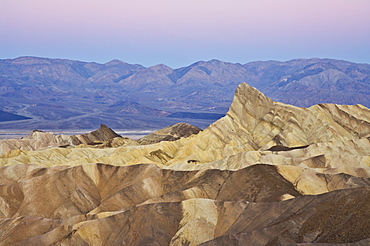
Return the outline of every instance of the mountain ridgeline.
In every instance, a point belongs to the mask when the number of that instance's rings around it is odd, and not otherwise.
[[[57,128],[96,128],[102,123],[117,129],[140,128],[159,128],[182,121],[204,128],[226,113],[231,103],[235,89],[240,83],[245,82],[255,87],[274,100],[299,106],[306,107],[319,103],[358,104],[370,107],[370,65],[327,59],[298,59],[285,62],[271,61],[252,62],[245,64],[235,64],[215,60],[198,62],[186,67],[174,69],[162,64],[146,68],[140,65],[129,64],[118,60],[114,60],[104,64],[68,60],[31,57],[19,57],[21,58],[0,60],[0,110],[26,117],[14,122],[7,122],[1,117],[0,127],[4,129],[17,128],[46,128],[50,129]]]

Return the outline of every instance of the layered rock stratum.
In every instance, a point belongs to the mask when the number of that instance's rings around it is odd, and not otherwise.
[[[370,110],[362,105],[345,105],[325,104],[315,105],[309,108],[301,108],[273,101],[254,88],[242,83],[236,90],[233,102],[227,114],[204,130],[194,135],[174,141],[164,141],[147,145],[129,145],[106,148],[94,148],[84,144],[77,148],[48,148],[36,151],[13,149],[1,155],[0,167],[0,245],[239,245],[368,245],[370,241],[370,155]]]

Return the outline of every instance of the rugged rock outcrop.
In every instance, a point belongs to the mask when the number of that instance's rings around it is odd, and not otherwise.
[[[139,143],[144,145],[149,144],[157,143],[163,141],[174,141],[179,139],[183,137],[188,137],[194,134],[196,134],[203,130],[197,127],[187,123],[178,123],[162,129],[154,132],[137,140],[138,142]]]
[[[94,148],[90,145],[82,145],[78,148],[52,148],[36,151],[12,150],[0,157],[0,243],[4,245],[51,245],[93,245],[116,244],[139,245],[151,244],[168,245],[288,245],[366,245],[370,243],[370,173],[370,109],[360,105],[349,106],[330,104],[323,104],[302,108],[275,102],[248,84],[241,84],[236,91],[232,105],[226,115],[198,134],[176,140],[136,146],[130,145],[113,148]],[[95,133],[89,136],[79,137],[80,141],[97,137],[101,133]]]

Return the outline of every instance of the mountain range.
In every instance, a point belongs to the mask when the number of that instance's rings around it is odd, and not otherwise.
[[[15,115],[12,122],[9,118],[0,117],[0,129],[89,129],[96,128],[102,123],[117,129],[157,129],[182,121],[204,128],[225,114],[232,100],[235,89],[240,83],[245,82],[255,87],[274,100],[302,107],[308,107],[318,103],[361,104],[370,108],[370,65],[330,59],[297,59],[285,62],[273,61],[260,61],[243,64],[223,62],[218,60],[200,61],[186,67],[174,69],[162,64],[150,67],[113,60],[104,64],[58,59],[31,57],[22,57],[14,59],[0,59],[0,111]]]

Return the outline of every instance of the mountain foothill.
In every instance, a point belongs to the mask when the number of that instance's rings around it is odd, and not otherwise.
[[[22,57],[14,59],[0,59],[0,128],[8,129],[93,129],[104,123],[115,129],[158,129],[182,121],[204,128],[217,119],[225,115],[231,103],[235,89],[241,83],[245,82],[255,87],[274,100],[302,107],[308,107],[318,103],[359,104],[370,107],[370,65],[330,59],[298,59],[285,62],[271,61],[250,62],[245,64],[231,63],[216,60],[196,62],[190,66],[174,69],[162,64],[150,67],[114,60],[104,64],[58,59],[31,57]]]

